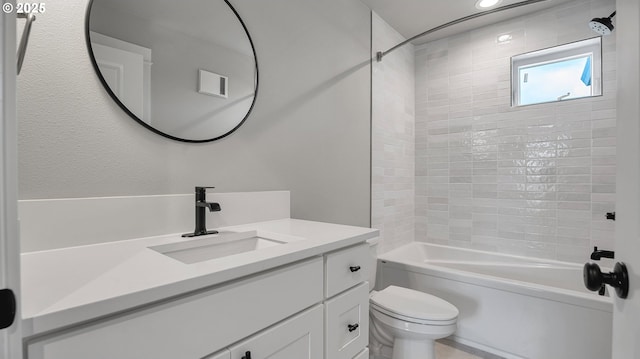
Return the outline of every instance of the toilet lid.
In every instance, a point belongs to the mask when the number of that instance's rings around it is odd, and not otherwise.
[[[457,318],[459,311],[455,306],[444,300],[435,296],[414,290],[406,288],[394,286],[389,286],[383,290],[372,295],[370,299],[372,303],[390,312],[398,314],[402,316],[423,320],[438,321],[449,321]]]

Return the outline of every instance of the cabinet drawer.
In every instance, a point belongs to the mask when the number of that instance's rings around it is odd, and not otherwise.
[[[367,348],[366,347],[363,351],[356,355],[353,359],[369,359],[369,349]]]
[[[337,294],[364,281],[368,280],[369,266],[369,245],[365,243],[359,245],[332,253],[325,256],[325,297],[328,298]]]
[[[323,261],[320,257],[206,290],[165,303],[156,305],[108,320],[104,320],[39,339],[28,344],[27,351],[29,359],[130,359],[151,358],[155,359],[202,358],[302,310],[322,301]]]
[[[325,358],[330,359],[351,359],[363,349],[367,346],[369,337],[369,321],[368,282],[364,282],[358,286],[330,300],[325,303]]]
[[[323,305],[318,305],[294,317],[265,330],[229,348],[233,359],[240,359],[249,357],[253,359],[323,359]]]

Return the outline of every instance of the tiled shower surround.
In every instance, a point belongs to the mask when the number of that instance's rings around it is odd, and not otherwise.
[[[415,220],[416,240],[515,254],[580,262],[585,262],[594,244],[605,249],[613,248],[614,224],[605,219],[605,213],[615,210],[616,123],[615,34],[603,37],[603,96],[599,97],[523,107],[511,107],[510,56],[596,36],[588,27],[588,21],[595,17],[607,17],[614,9],[615,3],[609,0],[573,1],[541,12],[438,40],[416,48],[416,139],[415,170],[416,200]],[[511,33],[511,41],[498,45],[497,36]]]
[[[408,45],[387,56],[382,62],[373,62],[372,84],[373,88],[372,100],[372,227],[381,230],[381,243],[378,249],[381,253],[414,241],[414,167],[415,157],[414,152],[415,144],[414,127],[415,117],[414,112],[415,106],[414,46]],[[390,48],[405,39],[378,16],[372,13],[373,52]]]

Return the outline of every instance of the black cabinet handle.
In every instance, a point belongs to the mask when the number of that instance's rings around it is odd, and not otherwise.
[[[348,324],[348,331],[351,332],[355,331],[359,326],[359,324],[355,323],[357,324]]]
[[[245,355],[240,359],[251,359],[251,353],[250,351],[246,351]]]
[[[360,270],[362,268],[359,266],[350,266],[349,268],[351,272],[356,272]]]

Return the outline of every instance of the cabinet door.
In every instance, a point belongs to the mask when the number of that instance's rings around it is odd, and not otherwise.
[[[365,349],[355,356],[353,359],[368,359],[369,357],[369,350],[370,349],[366,348]]]
[[[351,359],[363,349],[367,346],[369,337],[369,320],[368,291],[368,282],[364,282],[358,286],[329,300],[325,304],[325,347],[326,359]]]
[[[323,305],[318,305],[296,316],[259,333],[229,348],[231,352],[231,359],[323,359]]]

